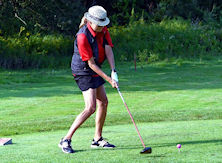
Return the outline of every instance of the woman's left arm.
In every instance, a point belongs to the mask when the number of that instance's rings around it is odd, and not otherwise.
[[[113,48],[109,45],[105,45],[105,53],[109,64],[112,71],[116,70],[115,69],[115,64],[114,55],[112,49]]]
[[[115,63],[113,51],[112,52],[112,47],[109,45],[105,45],[105,53],[108,61],[110,65],[111,71],[111,78],[114,79],[117,83],[118,81],[118,77],[117,73],[115,69]]]

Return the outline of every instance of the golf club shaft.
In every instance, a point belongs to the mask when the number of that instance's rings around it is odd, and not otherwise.
[[[134,120],[132,115],[123,97],[120,91],[119,87],[117,87],[117,90],[126,108],[128,112],[135,127],[140,139],[143,146],[145,149],[145,145],[139,131]]]

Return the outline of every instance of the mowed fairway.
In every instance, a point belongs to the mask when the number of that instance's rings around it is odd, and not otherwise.
[[[138,68],[135,73],[133,65],[129,63],[117,64],[121,91],[128,106],[134,117],[145,143],[153,149],[153,154],[141,155],[139,153],[143,148],[135,129],[125,108],[116,90],[111,88],[107,83],[105,85],[109,101],[108,113],[104,129],[104,137],[117,146],[114,150],[91,149],[90,144],[94,134],[94,121],[95,115],[89,118],[85,124],[79,129],[73,139],[73,146],[77,153],[70,155],[64,154],[57,145],[61,137],[65,135],[72,122],[84,107],[84,105],[81,93],[73,81],[70,70],[37,70],[15,71],[0,71],[0,137],[12,137],[14,145],[0,146],[0,154],[1,162],[221,162],[222,158],[222,59],[215,59],[210,61],[192,62],[158,63]],[[176,146],[179,142],[182,146],[180,153]],[[105,72],[109,73],[109,69],[105,68]]]
[[[90,146],[91,140],[95,130],[92,128],[84,128],[79,130],[73,139],[73,145],[76,150],[76,153],[71,155],[62,153],[57,144],[60,137],[65,134],[65,131],[61,131],[29,134],[16,136],[12,136],[15,144],[6,146],[0,148],[1,150],[0,156],[1,158],[1,162],[89,162],[87,163],[96,162],[94,163],[101,162],[121,162],[125,163],[130,162],[207,162],[221,162],[222,158],[221,152],[222,148],[222,141],[221,137],[222,129],[222,120],[204,120],[199,121],[193,121],[146,123],[139,124],[139,128],[146,143],[153,148],[153,154],[145,154],[141,155],[139,152],[143,149],[135,130],[134,130],[132,125],[128,125],[106,126],[104,132],[104,137],[108,138],[108,140],[119,146],[113,150],[105,149],[91,149]],[[176,146],[178,143],[183,144],[180,153]]]

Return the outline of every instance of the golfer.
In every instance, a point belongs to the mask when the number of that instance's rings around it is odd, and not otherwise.
[[[80,25],[80,29],[76,35],[76,39],[74,43],[74,53],[72,59],[71,67],[74,78],[78,86],[82,92],[85,104],[85,108],[76,118],[69,130],[67,134],[61,140],[59,144],[63,152],[68,153],[75,153],[71,145],[71,140],[73,135],[80,126],[95,112],[97,107],[95,122],[95,134],[91,146],[93,148],[97,147],[108,148],[114,148],[116,145],[111,144],[103,139],[102,135],[102,131],[106,116],[107,112],[108,99],[107,98],[104,86],[105,80],[109,82],[113,88],[118,88],[118,79],[117,74],[115,70],[115,66],[114,57],[112,49],[113,46],[111,38],[106,25],[108,25],[110,21],[104,8],[100,6],[93,6],[89,8],[88,12],[85,13]],[[111,69],[111,78],[102,71],[101,66],[106,57]]]

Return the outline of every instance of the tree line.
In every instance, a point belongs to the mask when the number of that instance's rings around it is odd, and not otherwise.
[[[146,0],[52,0],[48,1],[44,0],[0,0],[0,36],[8,36],[20,33],[24,30],[34,33],[59,33],[68,35],[75,34],[82,16],[91,5],[101,5],[106,9],[111,20],[111,25],[126,25],[133,21],[141,19],[148,22],[153,21],[161,21],[166,18],[181,17],[185,19],[189,19],[195,22],[202,21],[206,23],[213,23],[221,26],[222,22],[222,0]]]

